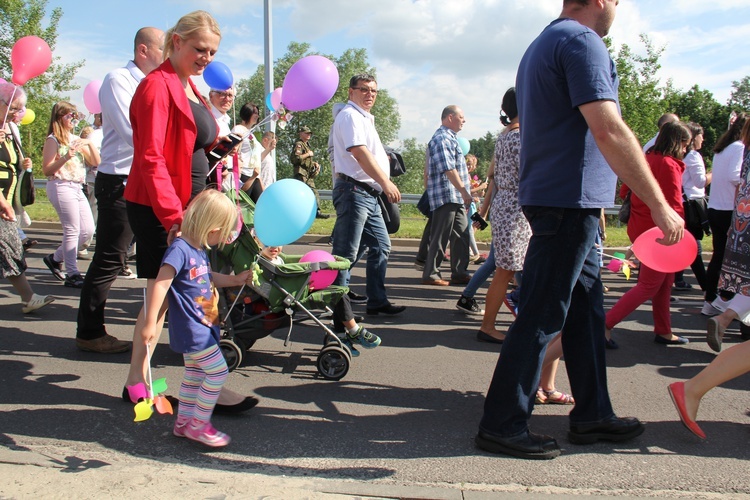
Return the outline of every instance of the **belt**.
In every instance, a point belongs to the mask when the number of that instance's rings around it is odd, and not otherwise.
[[[369,185],[344,174],[338,173],[337,176],[339,178],[347,181],[361,188],[366,192],[372,196],[376,197],[380,196],[381,192]]]
[[[102,175],[103,177],[107,177],[116,178],[120,180],[126,181],[128,179],[128,175],[116,174],[111,174],[104,172],[99,171],[96,175]]]

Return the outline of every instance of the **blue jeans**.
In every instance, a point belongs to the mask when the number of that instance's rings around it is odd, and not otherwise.
[[[527,431],[540,378],[541,367],[547,344],[557,333],[564,330],[562,341],[565,363],[576,404],[570,414],[570,424],[598,423],[613,415],[606,379],[603,290],[594,243],[599,221],[600,209],[574,209],[528,206],[523,211],[533,229],[524,264],[523,292],[520,296],[518,316],[509,329],[486,399],[480,429],[487,433],[506,437],[519,435]]]
[[[387,305],[388,301],[384,285],[391,244],[377,198],[366,192],[360,187],[344,179],[336,179],[332,196],[337,215],[333,233],[333,254],[349,259],[353,264],[357,258],[361,245],[367,246],[366,281],[367,308],[375,308]],[[348,286],[350,279],[350,271],[340,271],[334,284]]]
[[[480,286],[487,281],[491,274],[495,271],[496,267],[494,255],[494,245],[490,245],[488,256],[484,263],[476,270],[471,279],[463,291],[462,296],[469,298],[473,298]]]

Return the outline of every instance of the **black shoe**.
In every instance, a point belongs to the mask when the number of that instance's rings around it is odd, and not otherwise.
[[[489,335],[484,332],[480,330],[478,330],[476,336],[478,341],[485,342],[489,343],[502,344],[504,340],[498,339]]]
[[[319,211],[318,211],[315,218],[318,219],[328,219],[330,218],[330,214],[325,214]]]
[[[568,434],[568,438],[572,444],[591,444],[601,440],[617,442],[625,441],[636,437],[644,433],[645,427],[638,419],[629,417],[625,418],[619,418],[614,416],[600,423],[590,424],[571,424]]]
[[[677,290],[681,291],[685,291],[692,290],[692,285],[683,280],[684,281],[674,282],[674,288]]]
[[[526,459],[552,459],[560,455],[561,451],[555,439],[549,436],[533,434],[527,431],[516,436],[510,437],[502,437],[491,435],[480,430],[475,439],[476,446],[485,451],[497,454],[505,454]]]
[[[740,323],[740,334],[741,338],[743,341],[750,340],[750,327],[741,322]]]
[[[605,348],[608,349],[614,350],[619,349],[619,346],[617,342],[610,338],[611,339],[605,339]]]
[[[82,288],[84,283],[84,277],[80,274],[73,274],[75,275],[67,276],[64,280],[64,285],[67,287],[78,288]]]
[[[43,258],[43,262],[49,269],[57,280],[61,281],[65,281],[65,276],[62,270],[62,263],[55,261],[53,257],[54,254],[49,254]]]
[[[22,243],[23,249],[27,250],[39,243],[36,239],[34,239],[26,238]]]
[[[683,345],[689,343],[689,339],[682,337],[678,336],[675,340],[667,339],[663,336],[659,335],[655,335],[654,340],[655,343],[665,345]]]
[[[234,405],[230,405],[216,404],[214,409],[214,413],[227,414],[234,414],[243,412],[248,410],[256,406],[260,401],[256,398],[251,396],[247,396],[243,401]]]
[[[367,302],[368,298],[367,296],[358,294],[350,290],[347,294],[351,303],[356,304],[364,304]]]
[[[407,308],[404,306],[395,306],[389,303],[386,304],[386,305],[375,308],[367,308],[366,311],[367,315],[377,315],[381,313],[389,315],[394,315],[402,312]]]

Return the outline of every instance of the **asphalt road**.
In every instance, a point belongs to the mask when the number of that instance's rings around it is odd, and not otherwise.
[[[55,282],[40,260],[60,238],[60,229],[53,227],[32,228],[28,233],[41,242],[28,253],[29,278],[36,292],[58,296],[57,302],[31,315],[21,315],[18,299],[7,282],[0,288],[0,308],[3,324],[0,344],[0,498],[159,498],[421,498],[476,499],[523,495],[657,496],[702,498],[750,497],[748,399],[750,377],[745,376],[712,391],[704,400],[698,421],[710,437],[704,443],[681,427],[666,390],[667,383],[692,376],[715,357],[705,343],[705,319],[698,314],[703,297],[697,292],[682,293],[672,309],[674,332],[692,340],[687,347],[654,345],[649,305],[640,309],[614,330],[621,349],[607,352],[609,387],[615,409],[620,416],[636,416],[647,423],[646,433],[629,443],[574,446],[566,440],[568,406],[538,405],[531,421],[532,430],[555,435],[564,450],[561,458],[538,462],[489,455],[473,447],[484,396],[501,347],[475,341],[479,321],[454,309],[461,287],[427,287],[420,284],[420,274],[412,266],[415,248],[396,242],[389,265],[388,290],[392,302],[409,306],[404,315],[367,317],[365,325],[384,339],[381,346],[354,359],[347,377],[337,383],[324,380],[316,373],[315,362],[322,337],[321,330],[305,324],[295,325],[290,347],[282,345],[286,330],[278,330],[255,343],[242,366],[228,377],[228,388],[260,397],[261,405],[240,417],[214,416],[215,427],[233,436],[232,445],[218,452],[171,436],[173,417],[156,414],[144,423],[134,423],[132,406],[120,400],[130,354],[102,355],[77,351],[74,340],[79,291]],[[108,304],[108,332],[122,339],[130,339],[144,281],[117,279]],[[182,375],[181,357],[168,349],[166,333],[154,357],[155,377],[164,377],[175,394]],[[611,305],[632,283],[605,270],[606,304]],[[354,269],[353,290],[364,294],[362,265]],[[498,329],[507,328],[513,317],[504,309],[498,317]],[[738,327],[732,327],[725,341],[725,348],[739,341]],[[321,243],[287,248],[301,253],[311,248],[330,249]],[[557,388],[570,389],[561,362]]]

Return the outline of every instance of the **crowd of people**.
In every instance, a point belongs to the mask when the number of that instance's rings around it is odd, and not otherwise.
[[[555,438],[531,432],[527,425],[535,404],[571,404],[569,439],[574,444],[629,441],[643,433],[645,427],[638,419],[617,417],[610,401],[606,378],[605,348],[617,348],[611,330],[645,301],[651,300],[656,344],[685,345],[688,339],[672,334],[669,306],[672,288],[690,289],[684,277],[640,265],[637,282],[605,315],[602,278],[602,208],[613,206],[617,177],[630,193],[631,211],[627,234],[632,241],[653,226],[663,231],[662,245],[676,245],[687,231],[698,239],[712,235],[714,254],[705,270],[700,247],[691,268],[704,295],[708,345],[719,353],[726,330],[734,319],[750,325],[750,257],[745,241],[744,209],[750,198],[750,119],[741,112],[715,145],[712,171],[707,173],[700,152],[704,129],[669,113],[661,118],[659,132],[643,149],[619,114],[617,70],[603,41],[615,18],[618,1],[563,0],[563,11],[528,48],[520,64],[516,84],[504,94],[501,105],[502,132],[498,135],[486,185],[473,186],[469,174],[477,164],[463,152],[457,137],[466,120],[461,107],[446,105],[425,153],[424,177],[427,223],[416,261],[424,286],[466,285],[455,307],[482,318],[476,339],[503,346],[487,394],[475,444],[485,451],[532,459],[551,459],[562,453]],[[252,101],[240,107],[240,122],[230,128],[236,89],[211,89],[206,99],[192,81],[213,60],[221,41],[220,27],[208,12],[196,11],[182,17],[172,29],[141,28],[135,36],[133,60],[106,75],[101,90],[101,140],[73,135],[79,121],[76,107],[64,101],[53,105],[41,170],[48,177],[47,192],[62,224],[62,244],[42,260],[56,279],[81,291],[76,337],[77,348],[99,354],[133,351],[121,398],[137,404],[168,309],[171,347],[184,356],[185,375],[180,388],[174,434],[218,448],[231,440],[210,423],[213,412],[242,413],[259,402],[222,387],[228,370],[220,350],[215,287],[239,286],[253,279],[250,272],[227,276],[212,271],[204,249],[225,243],[236,226],[237,211],[221,190],[242,189],[255,201],[276,178],[274,133],[252,134],[261,113]],[[390,177],[390,162],[370,114],[379,93],[376,77],[363,72],[349,78],[347,103],[336,107],[328,144],[336,218],[332,238],[333,253],[353,262],[366,257],[365,296],[350,292],[345,302],[366,303],[367,315],[398,315],[407,309],[390,301],[385,286],[391,241],[381,207],[401,201],[401,193]],[[1,272],[19,293],[26,314],[45,306],[55,298],[34,294],[25,276],[24,244],[16,221],[17,174],[30,168],[12,119],[26,104],[23,88],[0,84],[0,175],[0,234],[2,238]],[[749,370],[746,342],[725,350],[695,378],[668,386],[682,423],[695,435],[706,437],[696,420],[700,399],[712,388]],[[146,281],[145,301],[135,323],[132,343],[108,335],[105,325],[106,298],[115,279],[126,271],[128,247],[135,240],[137,275]],[[317,193],[314,179],[322,170],[309,143],[313,130],[303,125],[290,155],[295,177]],[[349,308],[339,320],[349,346],[377,347],[382,339],[361,327]],[[468,264],[479,259],[471,228],[480,228],[487,217],[492,229],[492,244],[485,263],[472,275]],[[243,137],[226,157],[212,167],[206,153],[233,134]],[[95,228],[93,210],[99,212],[93,259],[84,277],[76,258],[91,244]],[[564,354],[572,395],[555,389],[558,361]],[[498,331],[495,320],[504,302],[516,318],[506,332]],[[483,310],[475,298],[478,288],[493,274]],[[349,287],[352,273],[341,270],[333,284]],[[440,268],[444,260],[450,261],[450,280],[443,278]],[[278,259],[279,248],[270,246],[268,259]],[[477,208],[477,193],[487,188],[483,203]]]

